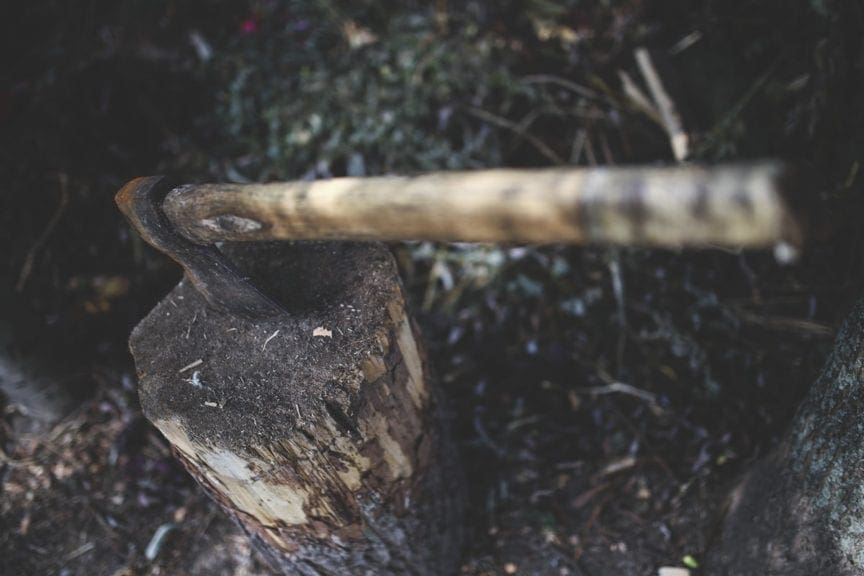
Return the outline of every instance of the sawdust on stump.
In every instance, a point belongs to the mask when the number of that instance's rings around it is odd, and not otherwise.
[[[257,286],[283,305],[287,313],[265,321],[254,322],[210,309],[190,284],[182,281],[133,332],[131,346],[139,376],[141,401],[146,416],[161,430],[191,473],[225,509],[232,513],[283,570],[312,574],[372,569],[379,573],[435,573],[458,562],[461,509],[461,478],[441,417],[439,397],[428,379],[424,356],[408,312],[392,256],[378,244],[299,243],[288,245],[236,245],[223,248]]]

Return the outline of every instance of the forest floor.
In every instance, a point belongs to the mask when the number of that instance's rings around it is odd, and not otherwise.
[[[469,483],[469,539],[462,574],[654,575],[661,566],[685,567],[699,575],[703,553],[716,538],[727,492],[749,465],[775,445],[828,354],[834,333],[864,285],[860,212],[862,120],[862,10],[851,3],[782,0],[734,3],[619,1],[588,9],[575,2],[400,3],[394,1],[88,2],[5,3],[0,10],[0,171],[1,323],[31,335],[31,346],[49,350],[83,399],[79,407],[50,430],[28,431],[22,407],[0,400],[0,574],[78,575],[270,574],[239,531],[197,488],[141,413],[127,340],[130,330],[179,278],[178,269],[135,239],[113,206],[112,195],[128,178],[170,172],[190,180],[253,181],[505,166],[674,163],[668,136],[652,111],[635,104],[627,80],[643,85],[633,50],[648,48],[688,128],[692,161],[713,162],[780,156],[814,173],[811,197],[821,206],[813,238],[797,262],[783,266],[769,252],[651,251],[633,249],[393,244],[437,374],[451,400]]]

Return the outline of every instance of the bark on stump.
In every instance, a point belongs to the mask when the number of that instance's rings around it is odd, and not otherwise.
[[[282,572],[294,574],[446,574],[456,571],[460,552],[463,493],[461,475],[415,327],[411,320],[392,256],[379,244],[300,243],[271,245],[236,245],[226,249],[240,268],[290,312],[284,316],[256,323],[212,310],[189,284],[182,281],[134,330],[130,343],[139,376],[141,402],[146,416],[162,431],[189,472],[268,554]]]
[[[707,574],[737,576],[757,575],[810,576],[818,574],[841,576],[864,574],[864,303],[862,299],[846,321],[838,336],[831,357],[800,408],[784,441],[776,450],[752,469],[730,497],[729,510],[718,545],[708,554]]]

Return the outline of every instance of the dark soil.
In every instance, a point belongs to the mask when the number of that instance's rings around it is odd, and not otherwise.
[[[2,521],[3,525],[3,551],[0,572],[7,575],[68,574],[120,575],[125,574],[239,574],[261,576],[271,573],[252,551],[245,535],[227,519],[179,468],[165,443],[153,433],[137,407],[128,403],[134,397],[131,380],[118,374],[104,374],[105,382],[126,381],[126,387],[105,387],[47,436],[17,438],[17,450],[31,456],[14,460],[4,458]],[[144,554],[157,530],[171,528],[160,545],[151,549],[159,556],[154,564]]]

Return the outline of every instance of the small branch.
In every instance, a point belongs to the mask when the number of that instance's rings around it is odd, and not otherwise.
[[[271,340],[272,340],[279,334],[280,330],[276,329],[278,330],[275,331],[265,340],[261,349],[263,353],[266,348],[266,347]],[[316,334],[313,330],[313,336],[317,335]]]
[[[617,314],[618,325],[619,330],[616,348],[616,366],[618,378],[622,378],[624,354],[626,345],[627,322],[623,278],[621,273],[618,252],[612,249],[608,265],[610,273],[614,296],[618,313]]]
[[[833,338],[835,335],[835,330],[830,326],[807,319],[755,314],[745,310],[738,310],[737,315],[743,320],[748,323],[761,326],[766,329],[779,331],[799,333],[799,334],[818,338]]]
[[[723,138],[751,101],[765,85],[779,66],[781,60],[779,57],[748,89],[723,116],[707,133],[700,141],[697,151],[697,155],[703,155],[707,153],[715,143]]]
[[[596,395],[602,395],[618,393],[633,396],[641,399],[647,402],[656,403],[656,397],[654,394],[625,383],[615,381],[603,386],[579,387],[574,390],[578,393],[582,393]]]
[[[669,49],[668,53],[673,56],[681,53],[700,41],[703,36],[701,31],[696,30],[685,36]]]
[[[64,173],[58,174],[58,181],[60,189],[60,198],[57,206],[51,218],[43,231],[36,241],[29,249],[15,286],[15,291],[21,293],[32,271],[37,255],[49,238],[59,222],[69,201],[68,186],[68,176]]]
[[[577,132],[572,143],[570,157],[569,159],[571,164],[578,164],[587,140],[587,131],[581,127]]]
[[[621,394],[632,396],[648,403],[651,410],[655,415],[662,414],[664,411],[657,401],[656,395],[652,393],[622,382],[614,381],[606,385],[576,388],[573,390],[577,393],[596,395]]]
[[[657,107],[670,140],[673,153],[677,161],[682,162],[689,154],[689,138],[683,127],[683,124],[674,103],[667,92],[647,50],[639,47],[634,54],[641,73],[647,84],[653,100]]]
[[[662,117],[650,99],[625,71],[619,71],[618,74],[625,94],[637,108],[645,114],[652,120],[665,129]]]
[[[567,79],[552,75],[543,74],[524,76],[521,80],[527,84],[553,84],[566,89],[585,98],[596,99],[601,99],[597,92]]]
[[[468,113],[476,117],[489,123],[508,130],[523,138],[533,146],[541,154],[553,163],[557,165],[562,165],[566,163],[558,154],[542,141],[529,133],[520,130],[518,125],[511,121],[481,109],[470,107],[466,109]]]
[[[480,414],[475,414],[473,421],[473,426],[479,440],[486,446],[501,460],[506,460],[507,456],[507,451],[497,444],[489,435],[482,421]]]
[[[187,371],[199,366],[203,363],[203,359],[198,359],[194,361],[185,366],[179,370],[178,369],[178,374],[180,374]]]

